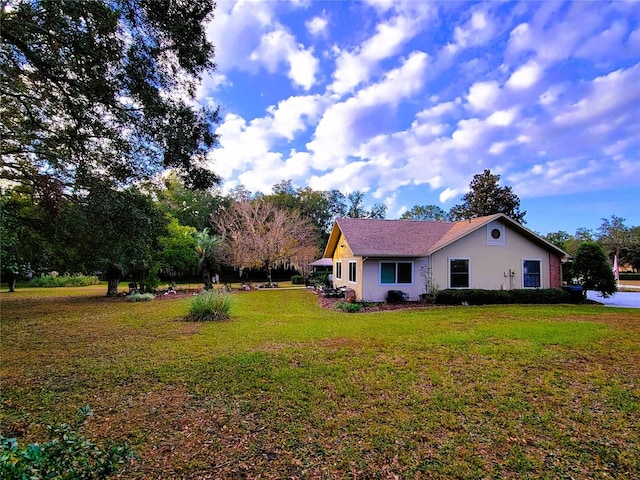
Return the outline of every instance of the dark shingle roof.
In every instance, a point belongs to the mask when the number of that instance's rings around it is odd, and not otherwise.
[[[337,220],[337,224],[349,243],[354,254],[360,256],[423,256],[451,230],[455,224],[446,222],[403,221],[393,220],[359,219],[344,218]]]
[[[337,245],[339,231],[344,235],[354,255],[358,256],[395,257],[419,257],[431,254],[485,225],[499,219],[534,242],[564,257],[568,254],[518,223],[503,214],[496,214],[457,222],[442,222],[343,218],[337,220],[325,250],[324,257],[331,257]]]

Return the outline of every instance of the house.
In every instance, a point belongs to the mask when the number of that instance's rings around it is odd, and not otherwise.
[[[367,301],[384,301],[390,290],[403,291],[411,299],[418,299],[425,291],[426,277],[439,289],[452,288],[460,289],[471,288],[493,290],[531,288],[561,288],[562,262],[568,258],[568,254],[502,213],[458,222],[439,222],[343,218],[335,221],[323,257],[332,259],[334,284],[336,288],[345,287],[354,290],[356,299]]]
[[[333,262],[331,258],[325,258],[323,257],[309,264],[312,268],[311,275],[318,274],[332,274]]]

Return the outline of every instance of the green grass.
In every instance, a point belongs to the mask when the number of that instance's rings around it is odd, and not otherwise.
[[[304,290],[234,292],[230,321],[198,323],[180,321],[190,310],[190,298],[137,303],[105,298],[102,287],[54,290],[22,289],[13,294],[0,294],[2,355],[0,413],[0,435],[18,437],[22,444],[43,439],[46,424],[68,421],[81,405],[90,405],[94,412],[83,433],[88,437],[130,443],[139,458],[122,472],[123,478],[257,478],[481,478],[640,478],[640,311],[589,306],[437,307],[357,314],[321,309],[314,295]]]

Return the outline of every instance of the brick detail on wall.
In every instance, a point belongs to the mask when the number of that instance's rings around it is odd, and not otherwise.
[[[561,288],[562,276],[562,269],[561,262],[559,257],[550,253],[549,256],[550,280],[550,288]]]

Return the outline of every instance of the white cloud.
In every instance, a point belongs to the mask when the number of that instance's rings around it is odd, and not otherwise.
[[[427,109],[423,110],[416,115],[416,120],[422,120],[426,119],[439,118],[447,114],[452,112],[456,109],[459,102],[453,101],[443,102]]]
[[[488,17],[486,12],[477,10],[472,13],[471,17],[465,25],[454,28],[454,38],[456,47],[466,48],[481,45],[487,42],[492,38],[495,29],[493,23]]]
[[[444,203],[456,197],[465,190],[459,189],[453,189],[448,187],[441,192],[439,196],[439,201],[443,203]]]
[[[636,121],[640,120],[638,105],[640,105],[640,63],[626,69],[620,69],[595,79],[590,86],[589,93],[573,105],[571,109],[557,115],[554,120],[558,124],[575,124],[598,119],[606,115],[615,115],[624,114],[633,115]]]
[[[251,53],[250,58],[252,61],[262,65],[271,73],[275,73],[281,63],[288,63],[289,67],[288,76],[295,84],[308,90],[315,84],[315,77],[319,67],[318,59],[315,58],[311,49],[305,49],[303,45],[296,42],[294,37],[284,29],[280,28],[263,35],[259,46]]]
[[[343,94],[351,90],[364,81],[368,79],[369,73],[371,66],[364,58],[356,54],[346,51],[342,51],[336,60],[336,68],[333,75],[334,79],[333,83],[329,88],[333,91],[339,94]]]
[[[497,81],[489,81],[485,82],[478,82],[472,85],[466,98],[472,110],[481,111],[493,110],[500,93],[500,87]]]
[[[483,135],[487,128],[487,125],[479,119],[475,118],[470,119],[466,119],[458,121],[458,129],[451,135],[453,147],[461,149],[468,149],[474,147],[482,139]]]
[[[538,63],[534,61],[530,61],[514,72],[506,82],[507,87],[515,90],[526,89],[538,82],[542,75],[542,69]]]
[[[357,98],[362,99],[365,104],[384,103],[392,103],[404,98],[408,98],[419,90],[424,83],[424,74],[428,61],[428,55],[420,51],[413,51],[405,61],[402,66],[387,73],[382,81],[366,88],[357,93]]]
[[[509,110],[503,110],[497,111],[490,115],[487,119],[487,123],[491,125],[505,127],[511,125],[515,119],[517,115],[517,108],[513,108]]]
[[[351,91],[361,84],[370,80],[370,76],[377,67],[379,62],[398,53],[403,45],[417,34],[422,23],[428,15],[428,11],[412,16],[398,15],[383,23],[379,23],[376,27],[376,33],[353,50],[340,50],[336,62],[336,68],[333,74],[334,82],[329,86],[329,90],[341,95]]]
[[[526,23],[521,23],[510,32],[510,35],[508,47],[508,51],[512,51],[517,52],[528,50],[531,46],[533,42],[530,25]]]
[[[383,80],[364,89],[345,101],[330,106],[325,112],[316,129],[313,140],[307,144],[307,148],[314,153],[314,165],[319,169],[329,168],[332,162],[344,162],[346,157],[357,152],[360,144],[372,135],[370,128],[378,128],[372,122],[382,123],[381,115],[386,115],[398,102],[415,94],[422,88],[424,81],[424,73],[429,57],[423,52],[413,52],[400,67],[389,72]]]
[[[309,124],[314,122],[324,106],[322,97],[314,95],[291,97],[267,108],[266,115],[248,122],[240,116],[232,113],[226,115],[217,132],[220,136],[220,147],[210,153],[215,171],[225,178],[229,178],[234,175],[242,175],[242,182],[249,188],[248,178],[254,185],[261,175],[267,183],[275,176],[280,176],[276,181],[283,178],[289,178],[295,173],[306,172],[308,167],[306,163],[310,155],[305,152],[291,152],[292,158],[282,161],[283,155],[274,151],[275,145],[285,139],[290,141],[294,139],[296,134],[307,130]],[[255,175],[249,172],[259,172]],[[270,161],[265,164],[266,158]]]
[[[277,108],[272,106],[266,110],[273,116],[272,131],[289,140],[293,139],[296,133],[306,130],[305,117],[309,124],[314,121],[321,107],[321,98],[318,96],[299,96],[295,97],[290,97],[278,103]]]
[[[275,14],[273,9],[276,5],[272,2],[254,2],[241,0],[237,2],[225,1],[218,2],[215,12],[214,20],[210,23],[207,29],[207,38],[217,47],[215,60],[218,66],[219,71],[223,73],[235,68],[246,70],[252,67],[248,60],[251,53],[258,45],[263,34],[272,30],[275,22]],[[227,45],[232,45],[232,48],[221,48]]]
[[[606,60],[613,50],[613,52],[623,49],[623,43],[628,31],[628,26],[626,21],[620,20],[614,20],[610,26],[598,34],[591,37],[582,42],[575,53],[576,56],[595,60]]]
[[[310,20],[305,23],[306,28],[311,34],[316,36],[325,34],[329,23],[328,19],[324,16],[316,16]]]

